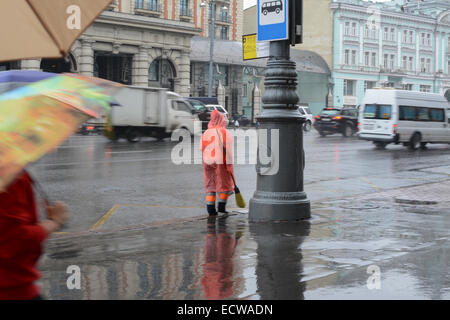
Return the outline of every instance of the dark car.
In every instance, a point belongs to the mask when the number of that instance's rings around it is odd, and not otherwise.
[[[314,124],[314,128],[318,131],[321,136],[325,136],[328,134],[341,133],[344,137],[348,137],[354,135],[357,130],[358,116],[358,108],[350,108],[345,108],[340,109],[334,108],[326,108],[321,111],[320,114],[315,117]]]
[[[211,111],[201,102],[197,100],[190,98],[186,98],[187,100],[195,110],[198,115],[200,121],[202,121],[202,130],[206,130],[211,117]]]
[[[84,135],[88,135],[91,133],[97,134],[98,132],[98,130],[94,125],[86,123],[83,123],[79,128],[77,132],[79,134]]]
[[[239,123],[240,126],[249,126],[251,124],[251,120],[245,115],[240,115],[237,119]]]

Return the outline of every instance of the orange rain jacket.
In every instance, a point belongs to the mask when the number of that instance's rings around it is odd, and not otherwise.
[[[234,191],[234,183],[231,175],[234,175],[233,166],[233,156],[232,152],[233,142],[233,138],[227,128],[227,121],[223,115],[215,109],[211,114],[211,119],[208,125],[208,129],[203,133],[201,143],[203,161],[205,193],[218,192],[227,192]],[[226,149],[226,156],[224,152],[224,145]]]

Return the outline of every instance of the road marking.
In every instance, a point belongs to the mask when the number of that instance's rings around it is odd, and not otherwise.
[[[101,219],[88,230],[90,231],[97,230],[119,209],[120,205],[114,205]]]
[[[380,191],[383,189],[381,188],[375,184],[373,183],[365,177],[361,177],[362,181],[363,180],[378,191]]]
[[[158,205],[136,204],[116,204],[92,226],[89,230],[90,231],[95,231],[97,230],[104,225],[117,210],[122,207],[141,207],[156,208],[177,209],[201,209],[204,207],[200,206],[172,206]],[[234,211],[239,209],[237,208],[229,208],[229,210],[233,210]]]

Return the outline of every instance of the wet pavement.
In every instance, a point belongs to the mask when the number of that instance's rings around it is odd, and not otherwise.
[[[204,215],[201,166],[174,166],[165,159],[171,143],[144,142],[136,145],[110,144],[98,137],[75,137],[54,154],[32,167],[35,174],[58,200],[62,198],[79,211],[63,234],[56,234],[47,242],[46,251],[39,266],[43,276],[39,283],[45,296],[50,299],[450,299],[450,241],[450,147],[441,145],[432,146],[426,151],[411,152],[399,146],[389,146],[387,150],[376,150],[366,142],[338,137],[319,138],[311,132],[305,138],[307,165],[305,173],[305,190],[312,203],[312,218],[304,222],[249,223],[245,213],[237,212],[211,220]],[[255,188],[254,166],[236,167],[241,189],[248,200]],[[67,271],[70,266],[78,266],[80,271],[80,289],[68,289],[67,282],[70,276]],[[92,159],[87,161],[85,144],[92,144]],[[76,152],[72,149],[78,145],[83,146]]]

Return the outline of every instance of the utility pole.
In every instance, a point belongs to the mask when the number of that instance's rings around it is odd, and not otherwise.
[[[216,7],[216,3],[212,0],[210,11],[211,15],[211,19],[210,40],[210,51],[209,72],[209,76],[208,93],[208,97],[212,97],[212,90],[214,83],[213,74],[214,56],[214,52],[215,30],[215,21]]]

